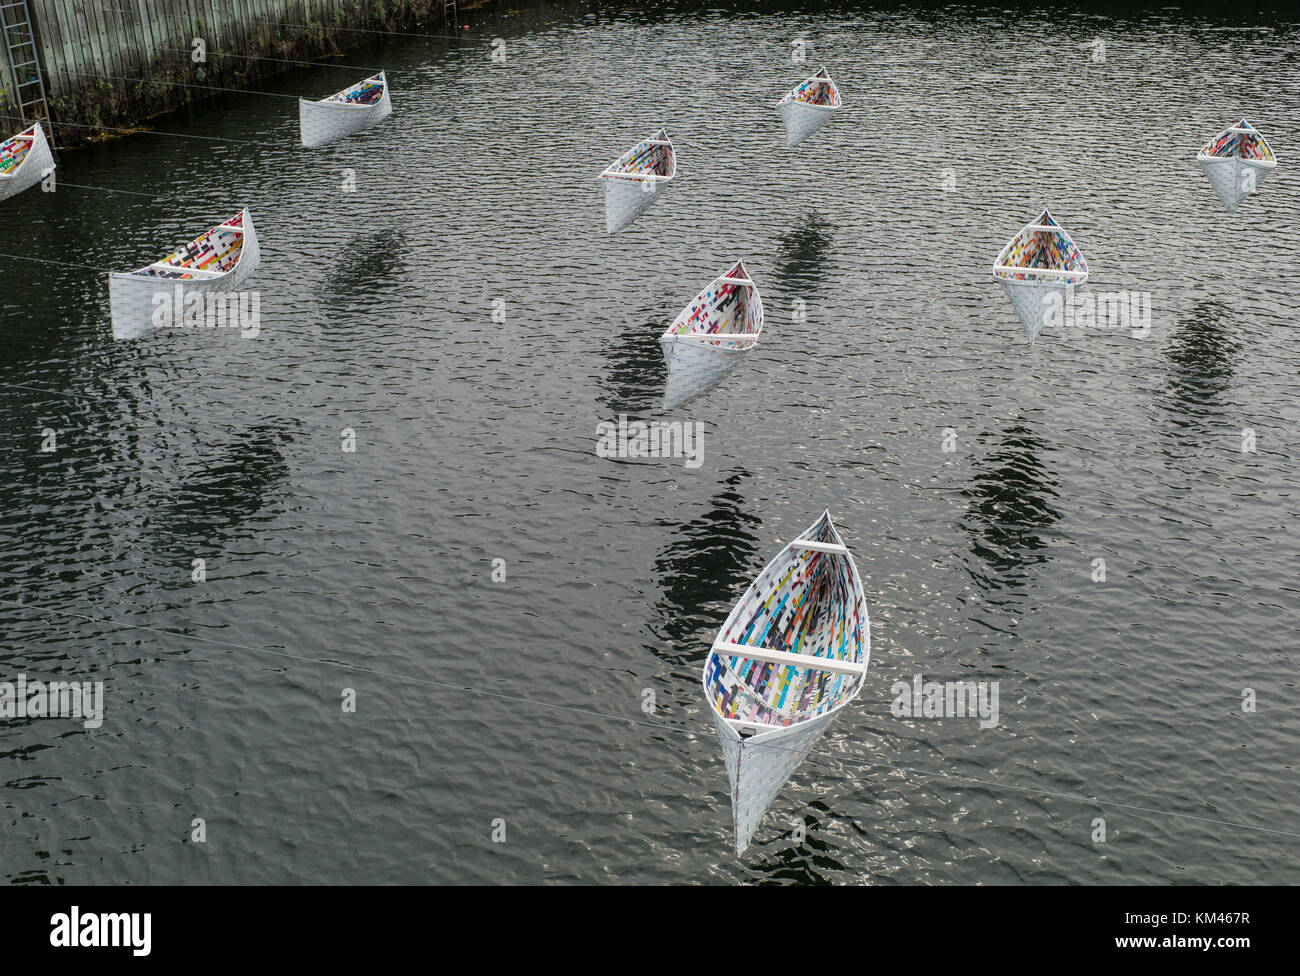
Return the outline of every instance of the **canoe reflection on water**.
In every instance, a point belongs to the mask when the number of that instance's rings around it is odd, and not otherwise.
[[[660,549],[655,565],[663,595],[656,605],[658,619],[654,631],[665,638],[661,653],[674,659],[701,662],[719,623],[731,603],[757,571],[758,529],[762,521],[750,512],[740,488],[752,475],[741,467],[728,476],[713,495],[706,510],[686,523],[664,523],[677,530],[675,538]]]
[[[1232,330],[1230,309],[1217,300],[1201,301],[1175,328],[1165,355],[1169,370],[1166,396],[1162,398],[1172,424],[1178,428],[1204,432],[1207,419],[1219,415],[1223,411],[1222,397],[1230,388],[1242,347]]]
[[[758,884],[830,884],[835,873],[845,871],[848,865],[831,855],[838,848],[825,839],[835,821],[846,821],[850,828],[862,832],[850,817],[839,815],[823,801],[815,799],[800,805],[798,813],[785,824],[783,832],[772,837],[752,841],[753,846],[765,848],[762,858],[749,867],[759,877]],[[802,827],[803,836],[801,840],[793,834],[796,824]]]
[[[1047,559],[1046,531],[1062,517],[1051,501],[1058,497],[1056,476],[1039,458],[1048,448],[1021,416],[999,434],[982,437],[981,441],[994,440],[994,448],[977,463],[971,485],[962,493],[970,502],[960,524],[971,534],[973,552],[991,573],[972,563],[967,569],[978,585],[989,590],[1026,586],[1030,567]]]
[[[259,532],[258,524],[274,517],[269,507],[278,487],[288,478],[289,469],[281,449],[294,439],[279,423],[276,427],[255,426],[222,444],[208,444],[197,447],[187,469],[172,472],[172,495],[149,515],[149,533],[157,538],[159,548],[181,548],[186,552],[215,550],[231,539]]]
[[[329,296],[343,299],[362,296],[378,296],[399,277],[406,267],[407,237],[401,227],[389,227],[356,236],[349,240],[340,251],[333,270],[325,285]]]
[[[778,285],[785,288],[815,285],[819,283],[831,255],[835,225],[825,219],[815,210],[805,215],[796,227],[785,234],[778,240],[778,254],[775,264],[775,273]]]
[[[607,360],[607,367],[597,377],[604,391],[597,396],[605,411],[612,415],[621,413],[636,414],[656,412],[667,375],[667,368],[660,350],[654,339],[662,329],[663,321],[627,319],[617,328],[611,341],[601,344],[600,350]]]

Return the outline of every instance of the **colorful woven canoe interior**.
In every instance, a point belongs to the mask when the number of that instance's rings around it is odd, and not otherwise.
[[[728,284],[728,279],[748,279],[743,263],[739,261],[697,296],[669,327],[666,334],[718,335],[720,340],[712,344],[723,348],[746,349],[757,343],[754,334],[762,331],[762,305],[756,288],[751,285]],[[729,332],[747,334],[748,338],[727,340],[720,338]]]
[[[33,145],[35,126],[10,138],[0,145],[0,176],[12,175],[26,158]]]
[[[1264,138],[1244,119],[1237,124],[1210,140],[1201,151],[1200,156],[1220,158],[1241,158],[1266,162],[1276,162],[1271,150]],[[1244,132],[1235,130],[1250,130]]]
[[[161,260],[158,264],[171,266],[175,271],[169,268],[149,267],[132,272],[136,275],[179,280],[194,279],[195,275],[184,273],[186,268],[215,272],[227,272],[233,270],[238,263],[244,244],[244,234],[227,232],[223,228],[243,228],[243,212],[233,218],[213,228],[176,252]]]
[[[726,641],[851,662],[862,661],[869,643],[861,585],[847,556],[788,547],[764,570],[732,612],[719,637]],[[823,714],[855,696],[863,678],[711,653],[703,680],[714,709],[724,718],[785,727]],[[801,539],[843,544],[826,514]]]
[[[373,105],[379,103],[384,93],[385,85],[382,73],[356,84],[321,101],[340,102],[362,105]]]
[[[1053,230],[1034,229],[1045,226],[1060,228],[1048,211],[1044,211],[1038,220],[1022,229],[1001,252],[995,264],[995,276],[1007,280],[1044,280],[1047,276],[1011,271],[1006,268],[1042,269],[1079,272],[1079,277],[1065,276],[1050,276],[1051,280],[1064,283],[1079,283],[1087,274],[1088,270],[1082,254],[1063,229]]]
[[[791,91],[782,99],[782,103],[795,101],[813,105],[818,105],[838,108],[841,104],[841,98],[838,89],[830,79],[824,67]]]
[[[652,175],[662,176],[672,178],[675,174],[675,156],[673,148],[665,130],[661,129],[658,133],[639,143],[625,153],[601,175],[605,178],[617,178],[621,176]]]

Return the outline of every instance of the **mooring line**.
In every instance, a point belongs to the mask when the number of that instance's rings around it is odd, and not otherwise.
[[[135,195],[152,199],[159,199],[160,195],[128,190],[88,185],[78,184],[64,181],[56,177],[55,186],[56,189],[66,187],[80,188],[112,193]],[[7,116],[0,116],[0,118],[14,118]]]
[[[396,70],[356,66],[333,62],[301,61],[296,60],[244,55],[223,51],[207,51],[208,56],[217,56],[259,61],[265,61],[304,66],[318,66],[348,69],[367,73],[371,75],[384,71],[389,74],[399,74]],[[192,49],[171,49],[164,48],[159,49],[175,53],[192,54]]]
[[[134,128],[42,120],[42,124],[65,127],[71,127],[101,131],[111,131],[127,134],[147,134],[210,141],[216,141],[235,144],[277,149],[284,149],[286,144],[267,143],[231,138],[172,132],[149,128]],[[22,121],[19,116],[0,115],[2,119]]]
[[[462,36],[454,31],[447,33],[438,34],[345,27],[319,24],[306,24],[271,22],[252,20],[245,20],[236,22],[277,27],[296,27],[310,30],[333,31],[341,31],[381,35],[441,39],[448,39]]]
[[[5,258],[29,261],[46,264],[59,265],[76,268],[90,270],[101,273],[113,273],[110,269],[106,269],[88,265],[50,259],[46,259],[38,258],[26,255],[18,255],[0,252],[0,258]]]
[[[75,76],[130,82],[141,84],[156,84],[218,92],[226,92],[240,94],[251,94],[297,100],[302,96],[249,89],[239,89],[200,85],[179,82],[167,81],[150,77],[144,78],[125,76],[108,75],[73,71],[68,73]]]
[[[71,183],[56,179],[56,187],[60,188],[65,187],[70,187],[96,190],[104,192],[133,195],[153,199],[159,199],[160,195],[144,193],[145,192],[118,189]]]

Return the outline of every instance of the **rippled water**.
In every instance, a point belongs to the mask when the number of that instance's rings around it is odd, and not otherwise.
[[[1294,151],[1300,104],[1295,25],[1209,22],[1168,10],[1127,19],[974,8],[804,14],[606,6],[481,15],[459,39],[401,38],[347,52],[343,62],[389,69],[396,115],[371,133],[313,153],[299,148],[292,100],[236,94],[159,122],[161,130],[260,143],[139,136],[64,155],[64,182],[158,194],[157,200],[69,187],[7,202],[5,251],[108,270],[138,267],[248,204],[262,239],[262,334],[171,333],[114,345],[102,273],[0,257],[3,530],[0,537],[1,674],[105,680],[108,715],[99,731],[48,718],[0,726],[0,874],[12,882],[1297,882],[1296,564],[1300,274]],[[726,775],[698,679],[709,641],[749,579],[827,506],[861,569],[874,625],[867,687],[783,790],[743,857],[732,854]],[[705,464],[596,457],[596,425],[621,413],[653,420],[666,376],[656,337],[692,294],[741,255],[760,286],[769,316],[761,345],[723,387],[682,414],[706,422]],[[1089,258],[1093,289],[1151,292],[1151,335],[1051,330],[1032,349],[988,268],[1003,242],[1048,205]],[[662,122],[678,142],[680,180],[626,232],[607,238],[594,174]],[[1282,165],[1235,217],[1225,214],[1193,159],[1205,138],[1244,115],[1265,132]],[[1001,724],[892,717],[890,685],[915,676],[1000,681]],[[844,89],[845,110],[802,148],[784,148],[774,100],[823,60]],[[318,97],[354,80],[350,70],[312,67],[261,84],[263,90]],[[189,843],[192,818],[205,818],[207,844]],[[357,689],[357,713],[341,712],[342,688]],[[44,428],[58,430],[58,450],[39,451]],[[207,582],[191,583],[192,559],[206,559]]]

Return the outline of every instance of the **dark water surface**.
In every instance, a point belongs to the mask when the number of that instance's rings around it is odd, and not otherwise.
[[[371,133],[315,152],[299,149],[293,100],[234,94],[158,123],[163,130],[259,143],[137,136],[64,155],[65,182],[157,193],[157,199],[70,188],[8,201],[3,251],[108,270],[138,267],[248,204],[262,239],[262,334],[171,333],[114,344],[102,273],[0,257],[1,675],[106,681],[104,727],[46,718],[0,724],[0,875],[12,882],[492,882],[1295,883],[1300,880],[1297,681],[1300,238],[1298,232],[1299,26],[1212,22],[1170,10],[1126,18],[960,8],[802,14],[605,6],[484,15],[457,41],[402,37],[347,52],[343,62],[389,69],[396,115]],[[698,678],[709,641],[749,579],[827,506],[863,572],[875,643],[868,685],[778,797],[745,856],[732,855],[726,775]],[[768,307],[763,342],[723,387],[676,416],[706,422],[705,461],[598,459],[595,427],[621,413],[653,420],[666,376],[656,337],[692,294],[742,256]],[[1151,293],[1150,336],[1056,329],[1031,348],[988,267],[1004,242],[1046,204],[1072,233],[1093,269],[1092,289]],[[677,140],[682,174],[665,197],[622,234],[606,237],[595,173],[662,121]],[[1234,218],[1226,214],[1193,160],[1206,138],[1244,115],[1267,135],[1281,166]],[[1000,681],[1001,724],[891,716],[891,684],[924,677]],[[824,60],[844,90],[845,109],[802,148],[785,148],[774,101]],[[261,84],[266,90],[320,97],[356,79],[347,69],[309,68]],[[189,843],[192,818],[206,819],[207,844]],[[341,712],[342,688],[357,689],[357,714]],[[40,452],[42,429],[58,430],[58,451]],[[191,583],[192,559],[207,560],[207,582]],[[342,429],[357,431],[356,453],[340,451]]]

